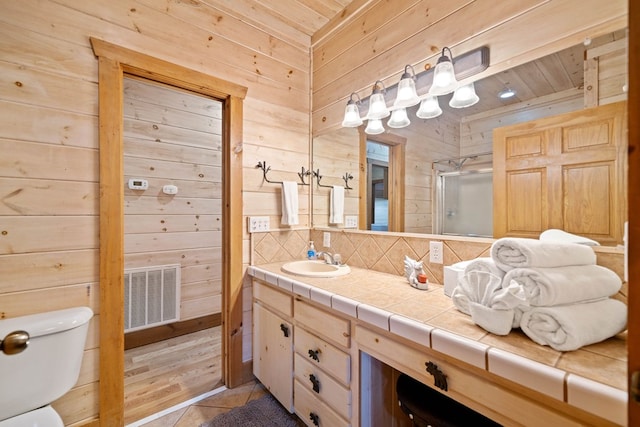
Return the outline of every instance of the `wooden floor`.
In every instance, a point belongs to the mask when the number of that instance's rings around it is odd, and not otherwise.
[[[125,351],[125,423],[129,424],[218,388],[222,385],[221,326]],[[175,424],[165,424],[170,427]]]

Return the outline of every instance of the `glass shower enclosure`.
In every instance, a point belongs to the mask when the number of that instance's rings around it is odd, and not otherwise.
[[[493,202],[492,179],[492,168],[472,170],[460,170],[448,172],[435,171],[435,192],[436,198],[435,221],[435,232],[439,234],[484,237],[493,237]]]

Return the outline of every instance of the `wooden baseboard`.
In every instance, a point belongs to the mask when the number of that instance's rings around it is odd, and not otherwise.
[[[242,367],[242,384],[243,384],[256,379],[254,375],[253,374],[253,362],[254,361],[250,360],[246,362],[243,362]]]
[[[124,338],[125,342],[125,350],[138,347],[191,333],[221,325],[221,313],[214,314],[201,317],[180,322],[176,322],[142,330],[126,333]]]

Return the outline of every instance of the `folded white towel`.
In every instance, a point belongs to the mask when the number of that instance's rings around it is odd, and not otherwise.
[[[329,224],[342,224],[344,216],[344,194],[345,188],[342,186],[337,186],[332,186],[330,197],[330,215]]]
[[[506,272],[498,267],[493,259],[489,257],[480,257],[470,261],[466,266],[464,272],[468,273],[472,271],[482,271],[490,273],[501,278],[502,279]]]
[[[491,251],[491,256],[495,262],[496,266],[506,271],[510,270],[517,267],[555,267],[573,265],[592,265],[596,263],[596,256],[592,248],[587,246],[573,243],[547,242],[534,239],[520,238],[502,238],[497,240],[492,244]]]
[[[458,282],[458,286],[453,290],[452,301],[458,310],[471,316],[474,322],[486,330],[498,335],[507,335],[514,325],[515,308],[526,303],[522,289],[517,285],[502,289],[502,282],[499,277],[485,271],[473,271],[463,275]]]
[[[507,286],[515,283],[522,286],[528,302],[533,306],[551,306],[569,304],[600,299],[612,296],[620,290],[622,282],[618,275],[610,269],[597,265],[587,265],[585,266],[572,266],[540,268],[516,268],[506,273],[503,280],[503,286]]]
[[[576,243],[591,246],[598,246],[600,245],[597,241],[581,236],[566,232],[562,230],[556,229],[548,229],[540,234],[539,240],[544,241],[551,241],[571,243]]]
[[[533,307],[529,310],[523,312],[520,325],[525,334],[535,342],[542,345],[547,345],[558,351],[573,351],[583,346],[599,342],[616,335],[626,329],[627,315],[627,306],[619,300],[608,298],[592,302],[551,307]]]
[[[299,223],[298,210],[298,186],[296,182],[290,181],[284,181],[282,184],[282,211],[281,224],[286,225],[295,225]]]

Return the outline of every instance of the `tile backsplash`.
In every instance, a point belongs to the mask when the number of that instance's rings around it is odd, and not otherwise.
[[[282,230],[252,234],[252,264],[257,265],[305,258],[309,240],[313,240],[317,251],[325,250],[341,254],[343,262],[351,266],[363,268],[391,274],[404,275],[404,255],[417,260],[422,260],[424,269],[431,283],[443,284],[443,267],[461,261],[490,255],[490,249],[494,239],[488,238],[469,238],[456,236],[374,232],[354,230],[302,229],[300,230]],[[623,251],[614,248],[604,247],[596,247],[597,263],[613,270],[622,278],[623,272]],[[429,244],[432,240],[443,242],[443,264],[434,264],[429,262]],[[331,233],[331,248],[326,248],[322,246],[324,232]],[[625,283],[618,297],[626,302],[627,284]]]

